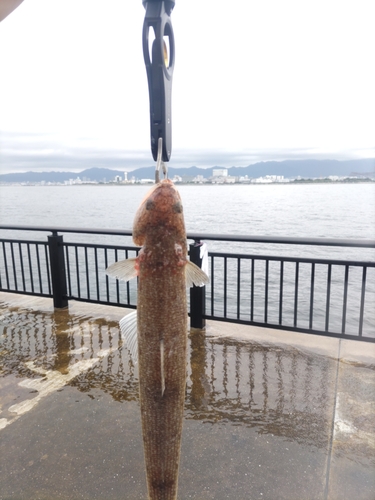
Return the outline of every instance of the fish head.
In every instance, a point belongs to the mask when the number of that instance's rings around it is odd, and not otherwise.
[[[133,238],[135,245],[143,246],[148,235],[161,238],[173,233],[178,239],[185,240],[186,236],[182,205],[180,196],[172,181],[165,179],[154,186],[146,195],[137,211],[134,221],[133,230]]]

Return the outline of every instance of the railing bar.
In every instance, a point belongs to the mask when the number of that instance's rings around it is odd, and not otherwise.
[[[313,327],[313,318],[314,298],[314,293],[315,273],[315,263],[312,263],[311,268],[311,275],[310,294],[310,303],[309,322],[309,328],[312,329]]]
[[[294,319],[293,326],[297,328],[297,324],[298,304],[298,296],[299,276],[299,262],[296,262],[295,273],[295,284],[294,303]]]
[[[51,295],[46,293],[35,292],[27,291],[19,290],[21,291],[9,290],[3,290],[3,292],[12,294],[17,295],[25,295],[33,297],[42,297],[51,298]]]
[[[367,268],[365,266],[363,267],[362,278],[361,301],[360,306],[359,331],[358,333],[360,337],[362,337],[363,329],[364,310],[365,300],[366,279]]]
[[[4,261],[5,269],[5,273],[7,285],[8,290],[10,288],[9,277],[8,267],[7,260],[7,255],[5,246],[5,242],[2,242],[3,252]]]
[[[283,324],[282,323],[282,319],[283,299],[283,287],[284,267],[284,260],[281,260],[280,263],[280,278],[279,297],[279,325]]]
[[[311,264],[310,263],[329,265],[327,264],[340,265],[345,265],[347,264],[351,266],[362,267],[365,265],[369,267],[375,267],[375,262],[371,261],[353,261],[334,259],[318,259],[298,257],[293,257],[269,255],[260,255],[231,253],[215,252],[209,252],[209,256],[222,257],[226,256],[230,258],[240,258],[244,260],[263,260],[267,259],[270,261],[277,261],[277,263],[281,259],[285,262],[290,262],[295,263],[295,262]]]
[[[106,290],[107,301],[109,302],[110,301],[109,286],[109,278],[107,274],[105,274]],[[108,249],[106,248],[104,250],[105,270],[108,266]]]
[[[68,284],[69,296],[72,296],[71,275],[70,277],[70,263],[69,250],[69,246],[65,245],[65,252],[66,258],[67,272]]]
[[[97,248],[94,248],[95,267],[96,286],[97,296],[97,300],[100,300],[100,293],[99,280],[98,263]]]
[[[26,252],[28,263],[29,270],[30,280],[31,291],[34,292],[33,274],[33,270],[31,266],[31,258],[30,247],[30,243],[26,243]],[[24,289],[26,292],[26,286],[25,284]]]
[[[20,260],[21,273],[23,289],[25,292],[26,290],[25,273],[23,260],[23,256],[21,244],[20,242],[18,245],[19,256]]]
[[[34,292],[34,287],[33,276],[32,265],[30,248],[30,244],[28,242],[27,245],[27,252],[29,265],[29,269],[31,285],[31,291]]]
[[[50,268],[49,257],[47,248],[47,244],[44,244],[45,255],[46,269],[47,273],[48,291],[49,295],[52,295],[51,284]]]
[[[116,291],[117,303],[120,303],[119,285],[119,280],[116,280]],[[118,260],[118,251],[119,250],[115,249],[115,262],[119,261]]]
[[[254,315],[254,268],[255,262],[253,257],[251,267],[251,286],[250,305],[250,320],[253,321]]]
[[[346,328],[346,324],[347,304],[348,292],[349,272],[349,267],[347,264],[345,267],[344,285],[343,304],[342,325],[342,329],[341,331],[344,335]]]
[[[18,286],[16,272],[15,260],[14,253],[13,243],[12,241],[10,246],[11,250],[11,256],[12,260],[13,274],[15,285],[15,290],[18,291]]]
[[[241,272],[241,261],[238,257],[237,262],[237,319],[240,319],[240,299],[241,293],[240,295],[241,280],[241,276],[240,278]]]
[[[130,286],[129,279],[126,283],[127,302],[128,306],[130,303]],[[125,249],[125,259],[127,259],[129,258],[128,253],[128,249]]]
[[[211,315],[214,316],[214,256],[211,256],[211,274],[210,278],[211,284]]]
[[[88,256],[87,247],[86,244],[84,248],[85,262],[86,279],[86,283],[87,295],[88,299],[90,299],[90,286],[89,275],[88,260]]]
[[[187,233],[187,239],[198,240],[207,240],[226,241],[256,243],[270,243],[296,245],[329,246],[375,248],[375,240],[371,239],[359,239],[355,240],[347,239],[317,238],[280,237],[274,237],[254,235],[238,235],[202,233]],[[121,236],[132,236],[132,231],[128,230],[88,228],[76,228],[47,226],[41,227],[17,225],[0,225],[0,229],[9,230],[22,230],[42,232],[77,233],[95,234]]]
[[[44,244],[43,240],[37,240],[25,239],[11,238],[9,239],[5,238],[1,238],[0,241],[4,241],[6,243],[14,242],[15,243],[28,243],[32,244],[37,245],[37,244],[42,245]]]
[[[224,318],[228,317],[227,316],[227,257],[224,257]]]
[[[134,246],[114,245],[106,244],[108,245],[103,244],[87,243],[83,244],[88,248],[95,248],[102,249],[115,250],[113,249],[122,250],[127,249],[130,251],[138,251],[142,248],[140,247]],[[64,242],[63,245],[66,246],[78,247],[82,247],[82,242]],[[9,240],[12,241],[14,240]]]
[[[79,247],[75,246],[75,258],[76,270],[77,284],[77,288],[78,298],[81,298],[80,279],[79,274],[79,265],[78,252],[78,248]]]
[[[329,326],[330,303],[331,282],[332,266],[331,264],[330,264],[328,265],[327,282],[327,287],[326,306],[326,310],[325,327],[325,331],[328,332]]]
[[[2,279],[1,274],[2,276],[1,269],[0,267],[0,287],[1,291],[3,287],[2,286]]]
[[[264,314],[264,322],[267,323],[268,321],[268,298],[269,278],[269,261],[270,260],[266,259],[265,264],[265,295]]]

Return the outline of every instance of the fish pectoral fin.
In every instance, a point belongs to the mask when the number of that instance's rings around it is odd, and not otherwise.
[[[188,260],[185,267],[186,285],[188,287],[192,287],[193,285],[198,286],[203,286],[209,282],[209,278],[205,272],[196,265],[189,261]]]
[[[106,274],[110,276],[121,280],[128,281],[137,276],[138,274],[137,265],[137,258],[132,258],[116,262],[109,266],[106,270]]]
[[[120,320],[119,324],[121,332],[124,335],[127,346],[132,358],[135,365],[138,360],[138,349],[137,326],[137,311],[135,311],[125,316]]]

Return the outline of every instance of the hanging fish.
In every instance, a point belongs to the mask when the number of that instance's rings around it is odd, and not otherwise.
[[[148,491],[150,500],[176,500],[186,380],[187,312],[186,287],[194,284],[198,286],[208,282],[208,277],[201,269],[187,259],[187,248],[186,235],[181,198],[173,183],[169,179],[164,179],[153,187],[141,204],[136,214],[133,229],[134,244],[143,246],[137,258],[114,263],[107,270],[108,275],[127,281],[136,276],[139,276],[137,311],[126,316],[120,321],[120,326],[135,361],[139,360],[139,378],[142,427]]]

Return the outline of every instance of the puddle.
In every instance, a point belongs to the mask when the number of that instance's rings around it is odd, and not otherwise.
[[[308,354],[295,348],[285,349],[279,346],[205,335],[202,331],[192,330],[189,335],[185,413],[186,419],[200,420],[208,424],[217,423],[257,428],[260,433],[277,435],[319,447],[326,446],[326,435],[321,433],[328,414],[332,409],[332,396],[324,388],[331,385],[336,372],[336,363],[328,357]],[[1,376],[4,386],[2,393],[2,417],[14,414],[18,416],[30,410],[44,397],[68,384],[94,397],[98,390],[108,393],[116,402],[138,401],[138,373],[121,338],[117,322],[70,314],[68,310],[49,312],[24,311],[15,307],[7,312],[2,309],[1,358]],[[13,403],[16,394],[18,403]],[[9,399],[9,392],[14,396]]]

